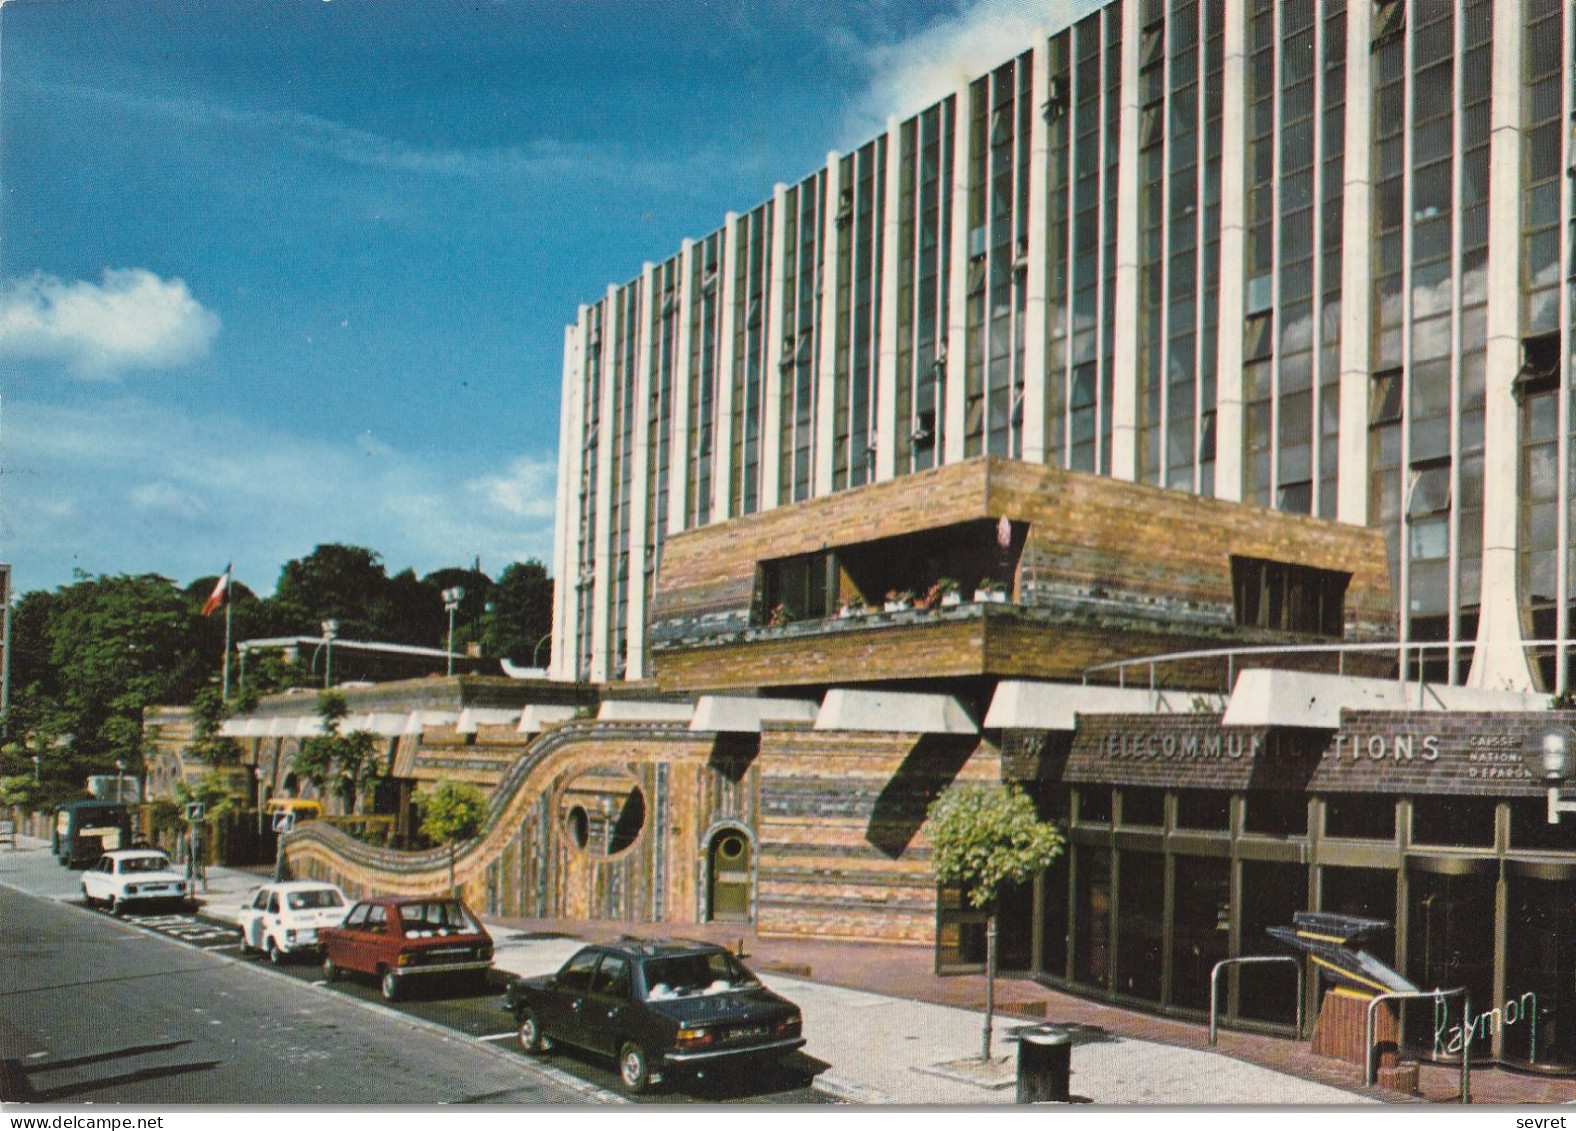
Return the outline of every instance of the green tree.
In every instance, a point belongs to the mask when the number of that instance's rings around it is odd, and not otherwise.
[[[551,633],[554,584],[545,567],[539,560],[531,559],[524,562],[512,563],[504,569],[492,590],[488,607],[482,618],[481,637],[484,654],[493,657],[505,658],[524,665],[536,665],[540,654],[538,648]]]
[[[209,686],[198,691],[194,696],[191,709],[193,729],[193,739],[186,749],[186,755],[208,766],[233,765],[240,761],[243,753],[240,744],[232,738],[223,736],[220,732],[230,712],[219,688]]]
[[[938,883],[959,885],[972,907],[988,910],[987,933],[987,990],[982,1059],[990,1060],[996,957],[997,903],[1002,887],[1026,883],[1060,856],[1066,842],[1057,826],[1039,821],[1032,800],[1016,785],[954,784],[930,805],[926,826],[933,849],[933,863]]]
[[[438,646],[443,648],[447,644],[448,615],[441,598],[442,591],[458,587],[464,591],[454,615],[454,649],[463,653],[466,645],[483,640],[484,618],[492,601],[496,584],[487,574],[476,568],[447,567],[427,574],[421,581],[439,596],[438,608],[441,619],[439,630]]]
[[[435,844],[448,844],[451,893],[455,888],[455,860],[458,844],[475,836],[480,829],[486,813],[487,803],[483,792],[472,784],[445,779],[439,782],[426,797],[420,829],[423,835]]]
[[[322,622],[331,619],[339,622],[339,635],[353,639],[376,639],[388,582],[380,554],[362,547],[331,543],[318,545],[310,555],[284,563],[271,605],[274,623],[281,634],[317,636]]]
[[[312,782],[323,795],[331,790],[341,796],[349,812],[355,812],[359,799],[380,770],[376,735],[363,729],[342,734],[343,721],[349,711],[344,695],[333,691],[319,692],[317,705],[323,733],[303,740],[292,764],[294,772]]]

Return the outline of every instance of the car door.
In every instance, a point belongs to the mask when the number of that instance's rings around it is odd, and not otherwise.
[[[400,939],[398,923],[390,921],[389,907],[376,903],[370,907],[365,924],[356,944],[358,949],[356,969],[366,973],[376,973],[380,965],[395,966]]]
[[[255,949],[262,946],[260,924],[269,891],[265,888],[254,891],[243,904],[238,915],[238,922],[245,944]]]
[[[368,904],[358,903],[352,909],[341,927],[327,942],[326,957],[343,970],[359,970],[357,951],[365,931],[366,919],[371,908]]]
[[[572,956],[561,969],[543,1000],[540,1019],[543,1029],[549,1036],[583,1047],[587,1046],[588,1038],[584,1022],[584,1012],[588,997],[591,979],[601,952],[591,948],[586,948]]]
[[[621,1038],[629,1032],[632,1018],[628,1015],[631,1005],[631,965],[626,956],[605,952],[592,977],[590,990],[582,1010],[582,1018],[587,1046],[595,1051],[612,1055],[617,1053]]]
[[[259,926],[259,947],[265,947],[270,933],[276,940],[284,938],[281,923],[281,915],[282,897],[277,890],[270,893]]]
[[[111,858],[103,858],[94,866],[83,873],[82,884],[85,896],[90,899],[101,900],[106,899],[109,886],[109,875],[114,863]]]

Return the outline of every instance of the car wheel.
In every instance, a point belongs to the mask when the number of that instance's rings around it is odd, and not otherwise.
[[[385,971],[382,976],[381,983],[381,992],[385,1000],[392,1002],[399,999],[403,990],[401,979],[392,971]]]
[[[266,941],[265,947],[267,956],[270,963],[276,966],[283,964],[285,957],[284,953],[280,950],[275,939],[270,935]]]
[[[533,1010],[525,1009],[519,1016],[518,1038],[521,1049],[528,1054],[537,1055],[550,1051],[553,1047],[553,1041],[543,1034],[538,1017]]]
[[[112,916],[121,917],[124,913],[124,908],[121,900],[118,897],[111,895],[108,900],[108,911]]]
[[[622,1045],[619,1056],[619,1071],[620,1079],[625,1088],[633,1094],[640,1094],[646,1091],[650,1082],[650,1065],[645,1051],[638,1043],[627,1042]]]
[[[322,965],[322,972],[325,982],[332,983],[337,981],[340,976],[340,969],[332,958],[325,956]]]

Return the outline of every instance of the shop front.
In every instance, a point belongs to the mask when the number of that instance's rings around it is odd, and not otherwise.
[[[1019,772],[1044,814],[1066,826],[1069,850],[1036,885],[1030,969],[1049,986],[1203,1022],[1209,1014],[1211,970],[1225,957],[1291,953],[1266,933],[1302,910],[1332,911],[1384,920],[1394,926],[1365,947],[1422,988],[1465,988],[1447,1007],[1411,1002],[1403,1012],[1403,1043],[1410,1057],[1454,1059],[1467,1039],[1479,1060],[1542,1071],[1576,1074],[1576,823],[1548,825],[1542,789],[1519,764],[1520,740],[1550,715],[1347,711],[1337,731],[1225,728],[1216,714],[1080,716],[1071,738],[1024,730],[1006,735],[1003,763]],[[1296,976],[1290,962],[1228,966],[1222,973],[1220,1009],[1225,1025],[1289,1033],[1296,1017]],[[1310,1027],[1328,983],[1314,976],[1303,1002]]]

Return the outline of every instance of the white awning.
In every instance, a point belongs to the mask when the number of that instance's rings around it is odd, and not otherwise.
[[[549,704],[532,704],[526,706],[521,713],[517,731],[522,734],[536,734],[549,726],[575,717],[577,710],[573,705]]]
[[[373,733],[383,737],[394,737],[403,733],[407,717],[404,713],[382,712],[370,712],[347,717],[341,729],[346,732],[361,730]]]
[[[457,733],[470,734],[476,733],[481,725],[514,725],[518,723],[521,713],[519,709],[511,709],[468,707],[461,710],[456,726]]]
[[[690,726],[691,731],[739,733],[760,733],[763,723],[775,721],[814,722],[820,709],[814,701],[806,700],[703,695],[698,699]]]
[[[459,712],[438,710],[412,710],[405,718],[405,723],[402,734],[407,735],[420,735],[424,730],[437,727],[455,725],[459,718]]]
[[[1272,669],[1248,669],[1239,673],[1223,718],[1224,726],[1276,726],[1339,730],[1341,710],[1526,712],[1546,710],[1551,698],[1548,694],[1441,685]]]
[[[927,734],[978,734],[979,727],[956,698],[948,695],[907,692],[831,689],[826,695],[815,720],[815,730],[862,731]]]
[[[1077,714],[1121,714],[1184,713],[1192,710],[1194,700],[1201,697],[1198,693],[1031,681],[999,681],[984,723],[987,728],[1065,731],[1075,731]],[[1204,695],[1213,707],[1219,708],[1219,697]]]
[[[689,722],[694,714],[694,706],[688,703],[678,703],[631,700],[605,700],[600,706],[597,717],[599,721],[634,722]]]

